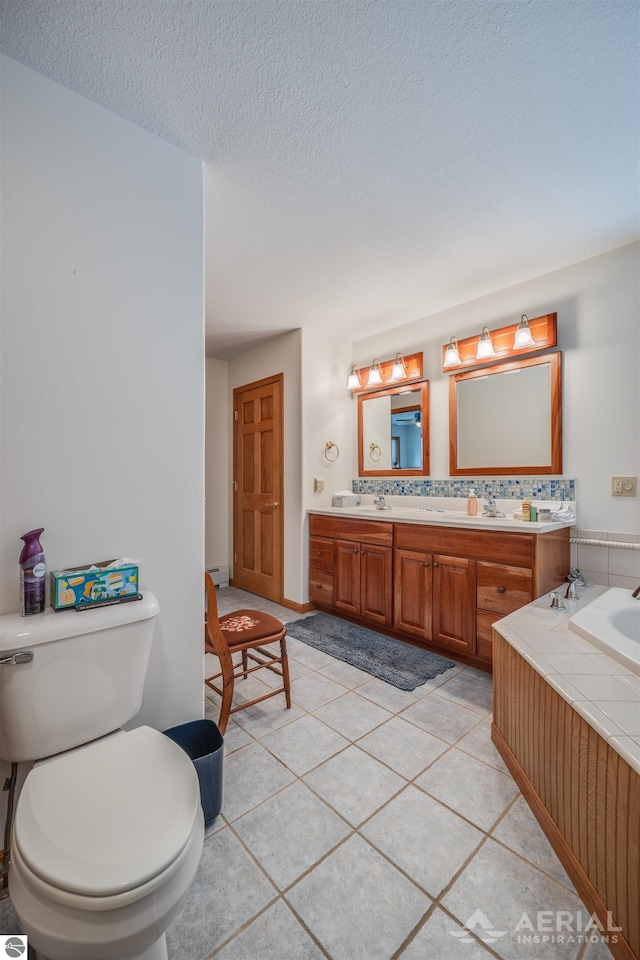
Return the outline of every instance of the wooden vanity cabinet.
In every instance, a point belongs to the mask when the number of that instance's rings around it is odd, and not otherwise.
[[[393,525],[386,522],[354,520],[312,515],[310,519],[310,574],[309,587],[310,599],[321,605],[329,605],[346,614],[364,619],[374,624],[390,626],[392,622],[392,601]],[[329,543],[331,543],[331,560],[329,560]]]
[[[396,599],[405,592],[403,565],[398,563],[398,557],[410,550],[417,563],[420,558],[431,563],[432,584],[431,631],[425,630],[424,639],[476,660],[481,664],[490,664],[492,660],[492,624],[503,617],[555,587],[565,579],[569,566],[569,528],[544,534],[451,528],[426,525],[396,524],[394,537],[396,558],[394,595]],[[396,619],[397,629],[404,629]],[[430,616],[426,608],[425,619]]]
[[[470,529],[421,524],[405,524],[311,514],[310,519],[310,567],[309,596],[313,602],[369,623],[390,627],[395,634],[459,654],[460,658],[488,668],[492,661],[492,623],[554,588],[565,579],[569,566],[569,528],[544,534]]]

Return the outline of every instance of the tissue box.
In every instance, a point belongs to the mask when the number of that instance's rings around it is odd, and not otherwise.
[[[107,569],[112,560],[105,560],[94,564],[51,572],[50,576],[51,586],[51,605],[56,610],[79,606],[85,606],[107,601],[116,601],[138,595],[138,566],[133,564]]]
[[[332,499],[332,506],[337,507],[357,506],[360,502],[360,498],[358,495],[350,494],[351,495],[343,494],[335,494]]]

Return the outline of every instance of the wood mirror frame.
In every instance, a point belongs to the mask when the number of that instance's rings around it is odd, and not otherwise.
[[[560,351],[451,375],[449,385],[449,420],[450,476],[466,476],[562,474],[562,420],[561,355]],[[488,407],[483,406],[479,388],[472,400],[458,392],[466,385],[500,375],[524,372],[530,372],[526,379],[506,377],[486,385]],[[465,433],[476,439],[476,449],[484,446],[497,450],[497,439],[505,440],[500,445],[505,452],[503,456],[490,453],[486,456],[500,462],[483,462],[484,457],[469,449],[470,442],[463,451]],[[518,463],[517,447],[531,446],[537,439],[540,449],[549,452],[537,458],[542,462],[529,462],[524,455]],[[536,377],[539,404],[526,402],[528,388]],[[469,410],[469,419],[460,430],[459,416],[465,410]]]
[[[362,477],[381,476],[429,476],[429,380],[421,380],[407,384],[379,389],[358,395],[358,475]],[[388,440],[389,458],[389,466],[377,468],[372,465],[373,461],[365,456],[365,417],[364,404],[368,401],[402,395],[412,395],[411,405],[404,410],[415,410],[420,413],[421,437],[420,443],[422,464],[421,468],[391,468],[391,457],[392,439],[391,420],[389,420]],[[403,412],[402,405],[394,407],[394,412]],[[391,414],[391,399],[389,405],[389,414]],[[374,442],[371,447],[377,446]],[[380,451],[381,456],[385,455]]]

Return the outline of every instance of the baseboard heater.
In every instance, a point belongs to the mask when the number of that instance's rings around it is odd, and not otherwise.
[[[211,577],[215,586],[222,587],[229,587],[229,566],[225,564],[210,568],[207,571]]]

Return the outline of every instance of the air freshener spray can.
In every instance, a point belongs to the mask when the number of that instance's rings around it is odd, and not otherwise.
[[[25,534],[20,538],[25,542],[19,558],[20,568],[20,616],[28,616],[44,612],[45,604],[45,557],[39,538],[45,528],[37,528]]]

